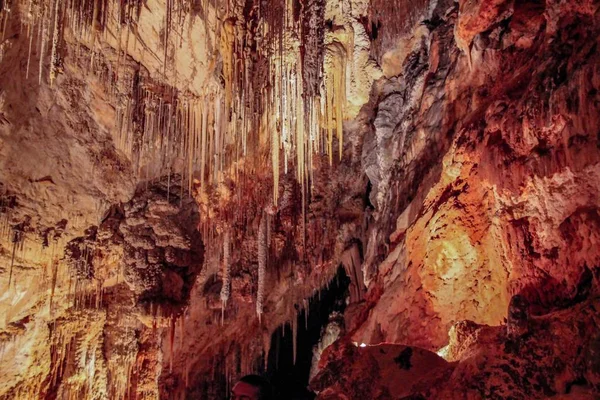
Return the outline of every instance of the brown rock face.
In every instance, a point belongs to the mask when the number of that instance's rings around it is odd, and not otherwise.
[[[420,101],[419,118],[410,132],[423,137],[417,150],[440,131],[448,133],[434,143],[445,152],[444,157],[429,150],[415,153],[415,144],[404,152],[414,157],[413,162],[431,166],[431,173],[415,182],[411,170],[402,166],[410,157],[405,156],[385,158],[383,171],[404,168],[400,174],[387,173],[390,187],[400,190],[383,190],[381,204],[398,217],[389,240],[382,249],[372,248],[373,259],[385,258],[376,275],[383,292],[366,322],[354,336],[356,342],[388,341],[415,344],[432,349],[443,347],[450,326],[463,318],[489,324],[500,324],[506,315],[509,297],[520,293],[531,305],[531,313],[539,314],[565,306],[588,295],[597,282],[598,253],[590,247],[597,241],[598,179],[598,148],[597,109],[598,61],[594,51],[597,35],[597,17],[591,17],[585,4],[580,10],[552,3],[516,5],[505,23],[487,29],[491,20],[499,18],[497,2],[464,2],[459,9],[445,14],[446,24],[464,22],[455,24],[454,36],[468,37],[475,32],[471,68],[463,56],[453,61],[449,71],[443,69],[446,61],[436,53],[443,47],[446,54],[454,54],[443,24],[432,33],[424,66],[433,69],[416,98]],[[392,137],[385,151],[405,142],[402,125],[390,120],[397,134],[391,136],[375,119],[375,137]],[[446,96],[439,106],[427,94],[437,85],[436,94]],[[525,36],[536,39],[525,49],[514,41]],[[400,80],[410,82],[415,79],[407,72]],[[560,32],[549,29],[550,25],[561,25]],[[379,116],[387,110],[379,107]],[[423,175],[424,167],[416,168]]]
[[[340,341],[328,348],[321,360],[324,369],[312,381],[311,386],[320,393],[317,399],[425,399],[498,399],[517,398],[530,399],[555,398],[573,398],[584,399],[597,397],[597,388],[594,383],[597,369],[589,360],[595,354],[597,342],[598,299],[580,304],[568,310],[554,312],[541,317],[534,317],[530,322],[531,332],[518,337],[510,337],[502,328],[479,325],[472,322],[459,322],[452,328],[449,345],[444,350],[445,357],[457,360],[453,363],[448,363],[433,353],[417,348],[386,344],[363,347]]]
[[[600,396],[600,303],[600,3],[596,0],[416,0],[227,0],[61,1],[0,0],[0,399],[223,399],[234,381],[247,373],[302,374],[318,363],[310,387],[320,399],[591,399]],[[309,312],[328,310],[322,297],[333,296],[337,314],[310,317]],[[280,365],[280,344],[289,340],[289,363]],[[285,382],[275,382],[281,398],[292,398]]]
[[[311,387],[319,393],[318,399],[359,399],[363,398],[376,399],[395,399],[406,398],[415,392],[419,385],[427,385],[431,386],[448,377],[452,370],[452,366],[440,357],[435,354],[422,349],[398,345],[384,344],[372,346],[360,347],[356,344],[339,341],[327,348],[320,361],[326,367],[312,380]]]
[[[67,244],[65,257],[74,270],[74,274],[78,279],[103,282],[112,279],[119,279],[120,274],[139,302],[166,306],[183,304],[187,301],[192,286],[201,268],[203,261],[203,247],[197,227],[199,218],[196,203],[190,198],[181,198],[181,184],[175,184],[175,177],[168,187],[166,182],[158,182],[147,188],[139,189],[133,199],[121,207],[116,206],[109,210],[100,226],[88,229],[86,237],[74,239]],[[119,271],[115,274],[114,265],[105,263],[106,259],[113,260],[119,256]]]

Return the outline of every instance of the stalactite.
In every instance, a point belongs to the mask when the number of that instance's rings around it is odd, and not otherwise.
[[[45,19],[46,8],[43,4],[42,6],[41,28],[41,32],[39,37],[40,43],[40,50],[39,55],[40,59],[39,64],[39,71],[38,82],[41,86],[42,81],[43,67],[44,56],[45,50],[45,38],[47,34],[46,17]]]
[[[297,353],[298,327],[297,316],[298,318],[297,313],[294,312],[292,318],[291,325],[292,323],[292,331],[293,353],[293,365],[296,365]]]
[[[268,370],[268,365],[269,355],[271,347],[271,335],[269,334],[264,334],[263,337],[263,366],[264,370]]]
[[[52,86],[57,76],[59,37],[62,31],[70,31],[88,46],[87,69],[101,76],[106,76],[112,94],[123,99],[116,122],[120,148],[126,150],[136,161],[138,172],[146,182],[165,173],[170,178],[172,160],[178,155],[171,151],[180,147],[178,154],[185,154],[188,193],[192,193],[194,172],[200,170],[200,187],[205,191],[207,183],[219,183],[231,164],[233,173],[238,175],[241,158],[248,156],[251,144],[248,140],[251,132],[258,131],[256,144],[269,143],[273,183],[273,203],[277,205],[281,174],[294,167],[303,193],[312,186],[313,154],[324,150],[333,162],[333,132],[337,133],[340,157],[343,150],[343,105],[345,101],[345,67],[325,60],[323,49],[324,35],[316,28],[325,10],[321,1],[296,4],[291,0],[257,6],[256,23],[241,24],[227,18],[220,24],[217,13],[208,12],[207,39],[211,48],[215,43],[223,59],[223,87],[216,91],[202,92],[198,98],[167,94],[162,89],[136,100],[132,93],[120,93],[121,82],[129,80],[126,64],[132,27],[140,16],[141,2],[85,1],[55,1],[50,4],[40,4],[38,15],[40,68],[38,80],[42,81],[45,55],[50,49],[49,82]],[[183,29],[191,4],[167,0],[161,35],[162,48],[162,72],[165,79],[174,42],[183,40]],[[112,17],[118,25],[113,27],[116,40],[116,66],[108,62],[101,69],[102,49],[97,45],[98,31],[105,35]],[[33,46],[33,17],[28,24],[30,47]],[[250,56],[252,43],[257,44],[256,62]],[[321,147],[320,132],[325,132],[327,147]],[[253,80],[255,74],[265,74],[267,80]],[[142,132],[139,148],[135,143],[137,131]],[[65,15],[65,28],[61,29],[61,13]],[[182,131],[181,135],[170,135],[175,131]],[[26,76],[30,70],[28,58]],[[326,66],[330,71],[321,73]],[[144,109],[154,107],[150,113]],[[320,84],[323,76],[327,82]]]
[[[278,201],[279,187],[279,171],[280,165],[279,156],[280,152],[279,147],[279,136],[273,133],[271,135],[272,138],[271,143],[271,152],[273,175],[273,195],[274,203],[276,206]],[[273,127],[268,127],[267,130],[271,131]]]
[[[185,330],[185,317],[186,311],[184,310],[179,319],[180,321],[180,348],[183,348],[184,344]]]
[[[215,6],[204,17],[213,23],[207,36],[207,46],[219,52],[223,65],[221,85],[215,89],[208,85],[199,93],[186,92],[169,64],[176,56],[176,42],[185,40],[179,29],[185,20],[182,2],[167,0],[162,30],[159,34],[164,53],[157,56],[158,70],[162,60],[162,82],[154,80],[141,63],[133,73],[133,58],[128,56],[130,35],[137,41],[134,26],[139,13],[134,10],[139,1],[55,1],[40,4],[37,19],[32,18],[26,76],[28,76],[36,19],[39,43],[39,81],[41,85],[45,57],[50,50],[49,84],[53,85],[57,77],[60,45],[67,42],[60,36],[69,33],[82,43],[74,53],[83,60],[78,66],[88,69],[106,85],[117,110],[115,125],[117,147],[131,159],[139,178],[147,182],[167,174],[167,200],[181,190],[179,201],[183,203],[186,178],[189,195],[197,188],[203,198],[211,200],[212,188],[234,175],[236,200],[241,204],[251,182],[240,182],[236,177],[264,173],[272,173],[273,216],[277,213],[280,185],[288,179],[285,174],[295,175],[302,192],[302,247],[306,249],[306,210],[311,196],[307,193],[314,183],[315,155],[327,154],[332,165],[335,151],[343,154],[343,126],[346,80],[344,59],[336,54],[326,62],[323,54],[313,56],[318,61],[308,68],[306,51],[323,51],[323,33],[309,29],[307,19],[325,11],[313,9],[311,5],[323,3],[291,0],[257,3],[256,27],[236,23],[233,18],[219,16]],[[264,310],[266,270],[269,264],[269,250],[274,253],[276,246],[270,248],[271,230],[270,217],[262,210],[258,232],[258,281],[256,312],[261,324]],[[223,284],[220,295],[222,325],[231,289],[231,223],[223,234]],[[212,243],[214,253],[220,246],[210,236],[219,231],[216,220],[221,217],[209,211],[201,218],[205,244]],[[85,282],[73,281],[73,300],[79,309],[90,301]],[[51,312],[57,284],[59,263],[52,255],[49,267]],[[115,36],[116,63],[109,53],[103,55],[103,36]],[[173,370],[175,318],[171,318],[169,332],[170,370]],[[227,223],[248,220],[250,216],[239,217],[247,211],[241,208],[225,218]],[[92,286],[96,309],[101,305],[102,287]],[[295,361],[298,321],[292,323]],[[180,175],[180,186],[172,185],[171,174]],[[184,334],[184,316],[181,316],[181,341]],[[194,187],[198,171],[200,188]],[[335,132],[339,148],[334,150]],[[304,48],[310,39],[312,50]],[[305,306],[305,326],[309,307]],[[255,40],[256,51],[249,43]],[[67,368],[62,361],[58,369]],[[69,396],[78,396],[74,389]]]
[[[171,373],[173,372],[174,350],[174,344],[175,328],[176,324],[175,317],[170,317],[169,338],[169,372]]]
[[[4,17],[2,23],[2,34],[0,42],[4,42],[4,40],[6,36],[6,30],[7,28],[9,15],[11,11],[9,1],[5,0],[2,5],[3,5],[2,9],[0,11],[4,14],[3,17]],[[0,21],[2,20],[2,16],[0,13]]]
[[[57,67],[58,61],[57,50],[59,39],[59,12],[60,0],[55,0],[54,17],[53,29],[52,44],[51,54],[50,67],[49,78],[50,86],[52,86],[56,77]]]
[[[189,386],[189,372],[190,372],[189,368],[190,368],[188,359],[186,357],[185,364],[184,378],[185,382],[185,389],[187,390]]]
[[[303,300],[304,313],[305,325],[305,330],[308,331],[308,326],[309,308],[310,304],[308,300],[304,299]]]
[[[9,277],[8,286],[9,290],[12,282],[13,270],[14,263],[16,251],[18,243],[18,232],[16,229],[13,234],[12,243],[13,244],[12,248],[12,252],[11,259]]]
[[[171,24],[172,0],[166,0],[166,8],[164,26],[164,40],[163,47],[164,45],[163,64],[163,73],[166,77],[167,67],[167,62],[169,33]]]
[[[206,191],[205,183],[205,179],[207,158],[207,145],[208,123],[208,115],[209,109],[206,98],[203,99],[202,114],[201,141],[201,145],[200,149],[201,153],[200,160],[200,174],[201,190]]]
[[[258,233],[257,243],[258,247],[258,285],[256,307],[256,312],[260,322],[262,317],[264,304],[265,286],[266,265],[267,259],[267,248],[268,244],[266,243],[267,219],[264,211],[263,210],[261,217]]]
[[[51,256],[50,261],[52,265],[51,288],[49,303],[49,311],[52,316],[52,308],[54,296],[56,288],[57,279],[58,271],[58,260],[54,259],[54,254],[56,246],[56,241],[52,241],[52,252]]]
[[[220,294],[220,298],[222,303],[222,318],[221,322],[223,325],[224,319],[224,315],[226,306],[230,296],[230,276],[231,272],[230,255],[230,235],[229,230],[226,230],[224,234],[223,247],[223,282]]]
[[[34,22],[32,12],[32,8],[33,0],[30,0],[28,14],[30,16],[30,20],[28,24],[29,45],[28,49],[28,53],[26,69],[26,79],[30,78],[29,77],[29,74],[31,58],[33,39],[34,36],[33,31]]]

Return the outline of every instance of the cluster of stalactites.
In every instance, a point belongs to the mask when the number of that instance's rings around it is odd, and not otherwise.
[[[53,0],[49,1],[29,0],[3,1],[0,10],[0,27],[3,40],[11,23],[10,18],[17,18],[22,30],[26,26],[26,36],[28,40],[28,56],[25,73],[27,79],[35,67],[32,63],[32,56],[35,52],[39,60],[37,67],[37,76],[39,84],[44,83],[44,76],[51,87],[54,83],[57,77],[59,66],[59,48],[66,30],[91,49],[91,54],[95,56],[99,35],[108,35],[107,25],[110,21],[114,21],[120,35],[123,26],[133,23],[139,14],[142,1],[132,1],[122,2],[102,0]],[[49,56],[49,66],[45,66]],[[90,65],[94,62],[92,57]]]
[[[62,235],[64,226],[51,228],[40,231],[33,230],[27,219],[19,223],[11,222],[12,208],[16,203],[14,198],[7,201],[0,196],[0,246],[8,250],[9,263],[8,268],[8,279],[3,289],[7,292],[18,293],[24,290],[31,290],[31,284],[30,279],[22,280],[17,279],[22,275],[17,273],[18,266],[26,264],[30,267],[35,267],[25,274],[35,273],[34,286],[40,289],[50,315],[54,313],[56,306],[54,299],[58,286],[69,284],[68,269],[63,267],[60,258],[60,249],[64,248],[66,242]],[[7,321],[10,321],[13,315],[11,310],[7,315]],[[68,294],[75,300],[75,296],[70,289]],[[64,301],[59,307],[65,306]],[[22,267],[18,270],[23,271]]]
[[[201,98],[190,94],[181,94],[172,89],[172,96],[166,98],[151,90],[141,89],[137,97],[125,99],[117,113],[117,147],[131,156],[134,162],[138,176],[146,181],[162,176],[170,176],[175,173],[179,174],[187,181],[187,185],[181,185],[181,190],[191,194],[195,176],[199,175],[199,181],[202,188],[206,183],[218,180],[226,165],[226,154],[224,150],[227,138],[222,130],[223,110],[221,101],[213,101],[215,96]],[[174,160],[182,161],[176,166]],[[178,197],[183,199],[183,192]]]
[[[142,1],[84,0],[53,0],[48,2],[21,0],[20,8],[27,11],[20,21],[26,25],[29,48],[26,76],[32,72],[31,56],[33,51],[39,55],[38,78],[41,84],[45,75],[50,86],[55,83],[59,69],[62,34],[68,30],[86,50],[87,61],[82,66],[107,82],[117,110],[115,136],[118,147],[134,160],[138,175],[143,181],[170,174],[175,163],[188,178],[188,189],[191,193],[195,175],[204,191],[208,184],[220,183],[226,174],[235,174],[240,165],[238,161],[251,153],[257,155],[266,144],[270,150],[273,185],[273,203],[278,203],[280,176],[293,170],[304,191],[310,188],[315,154],[327,154],[332,165],[336,150],[342,157],[346,75],[344,58],[336,55],[326,62],[323,57],[309,57],[301,51],[322,51],[327,46],[315,46],[313,37],[309,46],[302,43],[312,32],[302,18],[314,18],[315,11],[308,8],[324,6],[318,1],[309,2],[301,7],[293,0],[260,2],[255,0],[246,21],[242,22],[232,16],[240,11],[232,4],[225,9],[233,15],[222,15],[219,20],[204,21],[206,29],[213,29],[205,37],[221,55],[223,84],[192,89],[188,94],[176,89],[157,90],[141,87],[143,80],[135,79],[137,73],[124,66],[130,46],[129,42],[142,10]],[[181,0],[167,0],[162,32],[163,48],[163,75],[167,71],[169,43],[185,34],[173,35],[173,29],[183,29],[185,14],[193,12],[191,3]],[[97,65],[103,58],[101,42],[112,28],[116,31],[117,57],[101,68]],[[320,72],[309,71],[313,81],[304,80],[308,66],[303,64],[305,59],[320,59]],[[8,1],[3,1],[2,30],[6,29],[11,11]],[[264,166],[243,162],[243,168],[259,169]],[[262,163],[262,157],[253,157],[254,163]],[[335,139],[340,146],[334,150]]]
[[[108,94],[110,103],[116,105],[117,115],[115,129],[115,140],[119,148],[127,153],[135,162],[137,175],[142,179],[147,179],[153,172],[153,178],[170,173],[165,157],[178,158],[185,152],[198,154],[186,155],[186,163],[194,163],[193,167],[186,166],[187,171],[201,163],[200,144],[190,143],[193,139],[200,143],[200,136],[192,139],[192,134],[197,134],[201,123],[193,118],[200,119],[203,115],[198,104],[198,95],[192,96],[159,87],[154,92],[142,89],[144,81],[133,77],[139,75],[139,71],[132,71],[128,56],[130,41],[136,44],[139,40],[132,40],[143,5],[141,0],[128,1],[102,0],[53,0],[49,1],[29,0],[0,1],[0,34],[5,36],[13,20],[18,21],[28,41],[28,56],[24,73],[27,79],[34,74],[40,84],[55,85],[61,63],[61,48],[65,42],[64,37],[67,33],[76,39],[68,42],[76,48],[68,53],[84,71],[97,76]],[[167,0],[164,20],[161,27],[164,42],[163,73],[167,70],[168,54],[175,45],[169,46],[173,29],[183,29],[182,19],[191,12],[192,3],[184,0]],[[113,56],[109,62],[104,55],[104,42],[108,43],[117,38],[116,61]],[[148,123],[140,124],[140,114],[149,114],[144,120]],[[177,148],[167,150],[170,141],[180,141],[171,146]],[[176,134],[177,138],[173,137],[175,130],[186,132]],[[204,165],[211,156],[206,155]],[[200,116],[196,118],[193,112],[197,112]],[[201,99],[205,103],[210,99]]]
[[[58,72],[61,35],[67,29],[78,37],[80,45],[86,49],[79,63],[106,82],[116,108],[115,142],[118,148],[132,159],[138,177],[146,181],[175,173],[187,178],[187,185],[180,186],[191,194],[196,181],[204,192],[209,185],[221,182],[225,175],[235,175],[239,167],[259,171],[265,166],[239,161],[250,156],[257,163],[264,163],[260,149],[269,148],[273,185],[272,200],[276,206],[279,200],[280,175],[294,171],[303,192],[303,212],[312,177],[315,155],[326,154],[333,165],[335,152],[342,157],[344,106],[346,102],[346,56],[341,45],[308,46],[327,51],[326,57],[312,57],[321,61],[319,73],[310,73],[317,82],[306,82],[305,47],[301,41],[308,35],[301,14],[315,12],[307,8],[319,5],[319,1],[308,2],[299,9],[295,0],[253,1],[253,10],[245,22],[226,17],[205,26],[215,31],[208,35],[221,57],[223,85],[184,92],[166,84],[158,84],[141,65],[132,70],[131,63],[126,64],[130,33],[140,14],[141,1],[85,0],[52,0],[48,2],[22,0],[27,10],[26,22],[29,41],[29,55],[26,72],[29,76],[32,49],[37,46],[39,58],[39,79],[41,83],[45,67],[44,60],[49,55],[48,84],[54,84]],[[259,282],[256,306],[259,318],[263,311],[267,250],[266,229],[267,217],[263,214],[258,234]],[[186,9],[181,0],[167,0],[163,36],[165,73],[167,66],[171,27],[178,25]],[[118,47],[116,65],[103,56],[99,44],[112,22],[117,28]],[[224,248],[223,289],[221,296],[224,308],[229,298],[230,274],[229,247],[228,243]],[[4,29],[10,11],[4,1]],[[176,197],[183,199],[183,192]]]
[[[63,19],[60,0],[56,0],[49,2],[36,2],[32,0],[23,0],[18,4],[14,1],[6,1],[0,2],[0,43],[4,42],[14,18],[20,18],[21,30],[26,26],[26,32],[28,40],[28,55],[25,73],[28,79],[33,68],[31,61],[32,53],[35,49],[39,55],[39,60],[37,77],[40,85],[44,76],[48,77],[48,82],[52,85],[56,77],[58,65],[58,49],[61,27]],[[50,56],[50,68],[44,69],[46,58]],[[17,10],[23,10],[22,15],[18,15]]]
[[[270,136],[274,189],[273,198],[276,205],[278,201],[280,174],[289,172],[291,166],[295,164],[296,177],[301,184],[303,191],[308,189],[314,167],[314,154],[327,154],[331,166],[334,159],[334,131],[339,145],[338,154],[341,159],[343,151],[343,129],[344,107],[346,100],[345,62],[340,57],[319,66],[322,72],[315,74],[317,82],[304,80],[308,66],[302,61],[309,57],[301,51],[315,48],[303,45],[298,38],[306,38],[302,31],[308,28],[302,24],[303,18],[294,19],[295,1],[285,0],[280,23],[275,25],[282,31],[273,30],[267,57],[269,61],[269,79],[272,85],[262,105],[266,115],[265,127]],[[309,14],[311,10],[302,8],[301,12]],[[315,1],[310,6],[317,7],[320,3]],[[320,49],[326,48],[325,43],[321,43]],[[313,85],[320,89],[315,91]],[[316,56],[312,59],[323,59]]]
[[[107,388],[107,381],[105,373],[105,366],[117,373],[115,366],[107,365],[103,353],[103,327],[105,323],[105,313],[93,311],[82,311],[80,321],[70,320],[63,320],[56,322],[51,326],[49,339],[50,349],[50,368],[47,379],[39,380],[44,383],[39,388],[39,392],[30,398],[43,398],[46,393],[51,392],[57,393],[57,397],[67,399],[76,399],[94,397],[92,393],[99,398],[108,397],[109,390],[115,390]],[[112,375],[112,379],[119,379],[118,374]],[[124,393],[123,389],[118,393]]]

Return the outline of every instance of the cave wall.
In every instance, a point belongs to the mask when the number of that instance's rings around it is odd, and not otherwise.
[[[366,276],[374,275],[380,294],[364,325],[356,332],[356,342],[383,341],[410,343],[435,350],[447,343],[447,332],[453,323],[465,319],[495,326],[503,322],[511,295],[522,294],[532,305],[535,313],[542,314],[568,305],[597,285],[598,136],[597,113],[598,62],[594,50],[597,45],[597,9],[591,3],[572,8],[561,2],[515,4],[478,2],[444,10],[428,40],[405,63],[405,74],[382,85],[384,100],[379,103],[371,137],[377,154],[392,152],[384,162],[364,151],[367,173],[370,167],[379,181],[370,198],[380,202],[374,217],[382,231],[380,240],[369,242],[370,246],[385,246],[371,251],[371,259],[383,261],[365,267]]]

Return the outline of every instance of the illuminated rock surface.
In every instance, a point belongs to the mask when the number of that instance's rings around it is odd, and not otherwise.
[[[129,0],[0,0],[0,399],[221,399],[240,375],[267,372],[281,392],[292,378],[307,387],[310,367],[316,374],[309,387],[322,399],[495,399],[520,398],[592,399],[600,396],[600,291],[600,52],[600,5],[599,1],[405,0]]]

